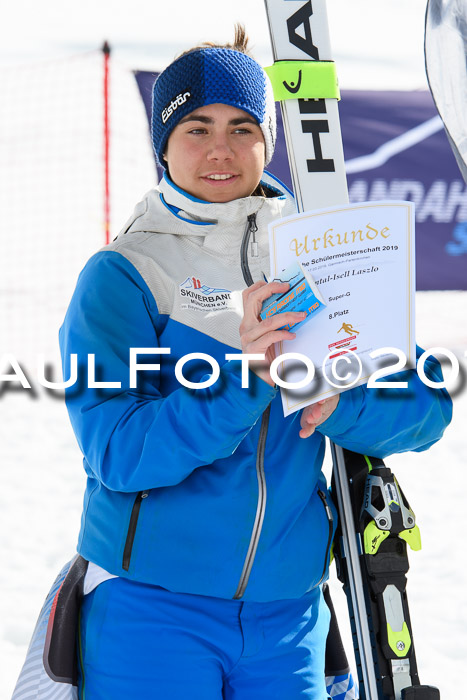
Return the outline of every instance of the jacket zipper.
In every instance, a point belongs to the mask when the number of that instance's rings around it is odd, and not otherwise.
[[[241,268],[245,283],[249,286],[253,285],[254,283],[248,264],[248,247],[250,240],[251,234],[253,234],[253,239],[251,243],[251,253],[252,257],[258,257],[258,245],[256,241],[255,234],[258,230],[256,222],[256,214],[252,214],[247,217],[248,219],[247,224],[242,241],[240,253],[241,259]]]
[[[332,544],[333,532],[333,523],[334,519],[333,516],[332,511],[328,503],[324,492],[320,489],[318,489],[318,494],[324,506],[328,521],[328,538],[325,555],[324,562],[323,571],[320,579],[316,585],[315,588],[319,586],[323,581],[325,577],[327,570],[327,565],[330,549]]]
[[[267,492],[264,465],[264,456],[270,412],[270,405],[264,412],[262,418],[256,458],[256,471],[258,483],[258,493],[257,510],[249,545],[239,582],[233,598],[238,599],[244,595],[249,579],[256,554],[265,514]],[[258,254],[255,234],[258,229],[256,222],[256,214],[250,214],[242,241],[240,253],[242,274],[248,287],[254,284],[248,264],[248,248],[252,233],[251,253],[255,258]]]
[[[255,557],[264,519],[266,504],[266,495],[267,495],[265,474],[264,469],[264,454],[267,435],[270,411],[270,404],[263,413],[257,451],[256,468],[258,483],[258,498],[256,515],[249,546],[236,592],[233,598],[238,599],[243,596],[248,583]]]
[[[125,571],[129,570],[133,546],[136,533],[137,526],[142,500],[146,498],[149,494],[149,491],[139,491],[136,497],[132,509],[123,554],[122,567]]]

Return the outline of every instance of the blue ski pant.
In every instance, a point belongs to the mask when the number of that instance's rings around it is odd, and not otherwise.
[[[292,700],[297,699],[326,700],[324,668],[325,643],[329,626],[330,613],[319,588],[298,599],[264,603],[229,600],[171,592],[159,587],[137,583],[121,578],[106,580],[84,598],[80,614],[79,645],[80,669],[79,700],[126,700],[130,698],[170,700]]]

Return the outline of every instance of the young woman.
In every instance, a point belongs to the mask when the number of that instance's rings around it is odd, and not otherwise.
[[[267,75],[247,53],[244,32],[238,30],[234,46],[203,46],[189,51],[171,64],[154,83],[153,144],[165,174],[159,186],[146,195],[117,239],[90,260],[80,277],[60,335],[65,377],[74,352],[85,373],[89,355],[95,355],[95,384],[68,394],[67,404],[88,475],[78,552],[89,564],[80,621],[80,694],[89,700],[151,698],[196,700],[326,698],[323,658],[330,613],[322,597],[336,517],[321,470],[325,436],[352,450],[383,457],[394,452],[425,449],[440,437],[451,415],[447,393],[428,389],[412,370],[403,373],[411,388],[403,393],[356,388],[284,419],[279,394],[268,372],[275,342],[295,335],[279,328],[301,316],[288,312],[261,322],[259,312],[263,301],[288,285],[262,282],[268,263],[267,223],[294,212],[293,198],[280,182],[262,171],[274,154],[275,108]],[[214,357],[221,367],[217,382],[209,384],[213,370],[205,358],[191,360],[183,366],[183,382],[174,365],[189,352]],[[247,388],[243,388],[240,352],[265,356],[250,363]],[[441,374],[435,360],[427,362],[433,379]],[[204,388],[187,388],[186,381],[207,384]]]

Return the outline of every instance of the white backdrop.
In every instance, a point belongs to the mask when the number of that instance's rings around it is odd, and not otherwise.
[[[0,62],[21,62],[40,57],[52,57],[98,48],[106,38],[113,47],[116,56],[132,68],[154,70],[162,69],[180,51],[207,39],[223,41],[231,39],[234,21],[244,22],[251,37],[257,59],[265,65],[272,62],[267,24],[262,0],[237,0],[230,2],[215,0],[176,0],[172,2],[133,0],[130,7],[125,0],[81,0],[80,4],[58,0],[16,0],[3,10],[0,26]],[[426,88],[423,51],[425,0],[327,0],[331,37],[341,88],[410,89]]]

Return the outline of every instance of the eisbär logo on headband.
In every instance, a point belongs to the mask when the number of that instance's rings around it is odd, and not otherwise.
[[[178,94],[175,98],[174,97],[171,101],[163,110],[161,114],[161,118],[164,125],[172,114],[176,111],[179,106],[183,105],[186,101],[192,97],[191,93],[188,91],[183,92]]]

